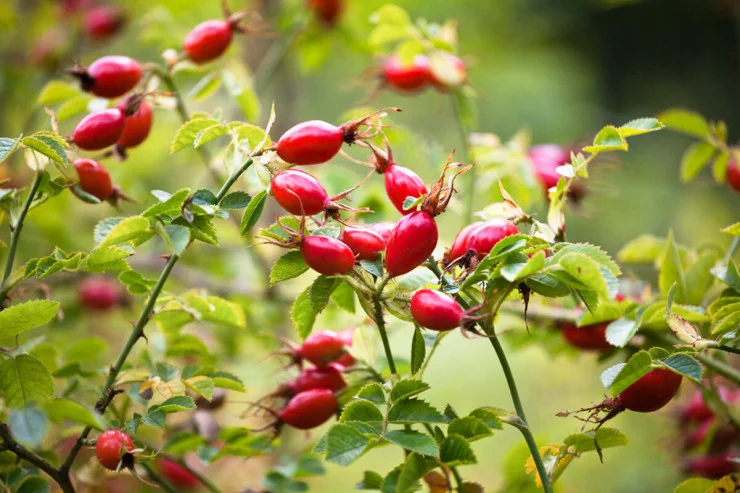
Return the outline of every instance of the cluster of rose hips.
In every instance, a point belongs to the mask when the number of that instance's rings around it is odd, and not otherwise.
[[[740,470],[740,451],[738,447],[740,436],[740,430],[731,422],[725,422],[719,417],[715,413],[705,400],[703,394],[697,390],[679,413],[679,421],[683,443],[683,452],[690,455],[682,460],[681,467],[687,474],[698,475],[712,479],[717,479]],[[735,409],[740,402],[740,390],[719,386],[717,392],[719,397],[730,410]]]
[[[280,352],[291,357],[291,363],[300,368],[300,373],[292,381],[282,384],[273,392],[263,398],[262,402],[269,400],[273,402],[273,407],[268,408],[259,403],[255,405],[271,414],[275,420],[267,426],[277,431],[285,424],[297,429],[306,430],[320,426],[336,414],[338,408],[337,393],[346,388],[343,372],[356,363],[355,358],[348,352],[352,345],[353,330],[338,332],[324,330],[315,332],[308,336],[300,346],[295,346]],[[303,362],[311,363],[311,367],[303,368]]]

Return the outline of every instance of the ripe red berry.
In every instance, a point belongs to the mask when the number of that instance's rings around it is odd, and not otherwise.
[[[271,190],[278,204],[291,214],[311,216],[322,212],[329,201],[328,195],[322,184],[313,176],[301,170],[289,169],[275,174],[271,183]]]
[[[325,236],[308,236],[301,241],[300,250],[304,260],[309,267],[318,272],[328,276],[348,273],[353,267],[355,260],[352,250],[346,245],[337,239]]]
[[[306,360],[318,367],[323,367],[334,361],[338,360],[344,353],[345,349],[345,343],[337,332],[326,330],[311,333],[296,351],[296,356],[302,360]]]
[[[560,328],[563,336],[569,344],[577,348],[589,351],[605,351],[615,348],[606,340],[606,329],[610,322],[605,322],[579,327],[572,323],[568,322],[560,323]]]
[[[223,54],[230,45],[232,38],[232,26],[228,21],[214,19],[205,21],[193,28],[187,36],[184,42],[184,49],[191,61],[201,64],[214,60]]]
[[[358,260],[375,260],[380,252],[385,250],[386,244],[382,237],[374,231],[368,228],[346,227],[339,239],[348,246],[356,256]]]
[[[477,228],[472,231],[467,242],[467,248],[474,251],[479,258],[485,257],[497,243],[504,238],[519,233],[518,229],[515,224],[510,221],[502,219],[493,219],[485,222]]]
[[[80,284],[78,291],[78,296],[81,304],[87,308],[94,310],[107,310],[119,304],[120,300],[120,296],[119,289],[116,283],[103,277],[89,277]]]
[[[727,173],[726,175],[727,181],[731,188],[737,192],[740,192],[740,165],[735,158],[731,158],[728,163]]]
[[[84,17],[83,26],[84,32],[89,37],[97,40],[101,40],[110,37],[119,31],[125,23],[125,16],[122,10],[116,7],[109,5],[99,5],[88,10]]]
[[[141,79],[142,69],[139,63],[134,59],[124,56],[104,56],[94,61],[80,76],[82,83],[83,89],[103,98],[115,98],[125,94],[135,87]]]
[[[711,453],[721,452],[727,450],[732,444],[736,442],[740,435],[740,430],[730,423],[722,423],[717,420],[711,418],[704,421],[695,429],[685,436],[685,445],[688,449],[706,446],[705,450]]]
[[[119,430],[108,430],[99,436],[96,442],[96,455],[98,460],[102,466],[110,470],[116,470],[124,455],[133,451],[135,447],[130,437],[126,434]]]
[[[548,190],[556,186],[561,176],[557,171],[557,168],[570,163],[570,151],[556,144],[539,144],[531,147],[528,154],[534,170],[536,178],[542,186],[545,193],[547,194]],[[572,199],[577,200],[581,199],[585,193],[585,189],[582,181],[574,181],[569,190],[569,195]]]
[[[153,114],[151,109],[147,102],[142,100],[137,111],[132,115],[125,117],[125,121],[123,133],[117,142],[117,147],[121,149],[133,148],[141,144],[149,135],[152,125]],[[117,105],[124,113],[130,102],[129,97]]]
[[[355,357],[351,353],[347,351],[338,359],[334,363],[334,365],[338,365],[344,368],[348,368],[354,365],[356,361]],[[339,332],[339,336],[345,345],[345,349],[353,347],[354,332],[351,328],[343,331]]]
[[[277,144],[277,155],[287,163],[299,165],[310,165],[323,163],[329,160],[339,152],[344,141],[344,132],[342,128],[320,120],[311,120],[296,125],[284,133],[280,138]]]
[[[76,159],[73,164],[77,171],[79,178],[79,186],[85,192],[96,197],[102,201],[107,200],[113,194],[114,190],[110,175],[106,168],[94,160],[88,159]]]
[[[281,421],[295,428],[305,430],[314,428],[322,424],[332,417],[337,412],[337,402],[333,392],[328,389],[313,389],[298,394],[292,398],[278,416]]]
[[[464,227],[459,231],[451,246],[445,255],[445,264],[448,264],[464,255],[468,250],[468,242],[471,235],[475,230],[477,228],[485,223],[478,221]]]
[[[87,150],[100,150],[112,146],[119,140],[123,133],[125,126],[125,114],[120,108],[112,108],[94,112],[84,117],[78,124],[74,130],[73,135],[73,141],[80,149]]]
[[[385,184],[386,192],[390,200],[400,213],[406,215],[418,210],[418,207],[404,210],[403,205],[407,197],[411,197],[418,198],[428,193],[428,190],[422,179],[413,171],[407,168],[392,163],[384,172]]]
[[[665,406],[673,397],[679,389],[682,380],[682,376],[667,369],[658,368],[652,370],[634,383],[617,396],[617,402],[625,408],[637,412],[650,412],[655,411]]]
[[[392,232],[386,247],[386,269],[392,278],[409,272],[424,262],[434,252],[438,239],[438,229],[434,218],[425,211],[418,211],[405,216],[397,223]]]
[[[174,486],[182,488],[197,488],[200,484],[199,479],[184,467],[178,463],[166,458],[162,458],[158,460],[158,467],[159,471],[162,475],[167,480]]]
[[[680,416],[681,420],[685,423],[697,422],[697,423],[706,421],[714,417],[714,413],[704,400],[702,393],[697,390],[692,396],[685,408],[681,409]],[[725,387],[719,387],[718,392],[723,402],[731,405],[740,400],[740,391],[733,391]]]
[[[682,467],[685,472],[711,479],[719,479],[740,470],[740,463],[737,462],[739,457],[737,452],[731,451],[715,455],[693,457],[688,459],[683,462]]]
[[[306,4],[309,10],[311,10],[318,20],[323,24],[328,27],[334,26],[345,7],[345,0],[306,0]]]
[[[337,392],[345,388],[347,385],[342,376],[341,371],[343,367],[334,363],[325,367],[319,368],[310,368],[304,369],[294,381],[289,385],[293,394],[298,394],[309,390],[322,388],[331,390],[333,392]]]
[[[367,226],[372,230],[379,234],[385,243],[389,241],[392,231],[395,227],[396,223],[389,221],[374,223]]]
[[[383,80],[386,85],[396,90],[407,93],[419,92],[426,88],[427,84],[431,82],[431,77],[429,59],[423,55],[416,55],[410,63],[404,63],[399,56],[392,56],[388,58],[383,62],[382,73]]]
[[[447,331],[459,327],[463,321],[464,311],[454,298],[445,293],[439,291],[428,289],[421,289],[415,293],[412,298],[410,307],[412,316],[417,323],[423,327],[437,331]]]

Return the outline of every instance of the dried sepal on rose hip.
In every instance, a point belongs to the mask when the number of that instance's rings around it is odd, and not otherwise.
[[[96,60],[87,68],[77,65],[66,72],[78,78],[82,89],[97,96],[110,99],[120,97],[132,90],[140,82],[142,75],[142,66],[135,60],[126,56],[115,56],[107,55]]]
[[[411,300],[410,309],[414,321],[421,327],[436,331],[442,332],[460,328],[465,336],[470,332],[480,335],[475,328],[475,324],[490,317],[490,315],[482,310],[486,304],[475,306],[465,311],[451,295],[441,291],[424,288],[415,292]]]
[[[299,165],[312,165],[324,163],[333,158],[340,150],[344,143],[350,145],[360,140],[371,139],[379,133],[382,127],[380,119],[388,111],[402,111],[397,108],[386,108],[350,121],[338,126],[319,120],[313,120],[300,123],[286,131],[279,139],[274,149],[282,160],[290,164]]]
[[[451,163],[451,154],[440,178],[431,188],[419,211],[414,212],[401,218],[392,231],[386,247],[386,270],[390,277],[395,277],[409,272],[420,265],[430,257],[436,247],[438,239],[438,229],[434,218],[445,210],[454,192],[454,180],[460,174],[469,170],[472,165],[465,166],[461,163]],[[448,169],[458,169],[445,181]]]
[[[513,222],[505,219],[496,218],[486,221],[476,222],[461,229],[453,242],[452,246],[444,252],[443,263],[446,271],[458,265],[467,270],[475,268],[480,260],[487,256],[494,247],[504,238],[519,233],[518,227]]]

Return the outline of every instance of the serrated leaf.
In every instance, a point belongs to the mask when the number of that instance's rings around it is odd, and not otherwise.
[[[215,383],[211,378],[201,375],[182,380],[183,384],[196,394],[201,397],[209,401],[213,398],[215,387]]]
[[[564,444],[569,447],[573,447],[580,453],[621,446],[626,446],[628,442],[627,436],[615,429],[611,428],[599,428],[598,430],[570,435],[564,440]]]
[[[651,132],[664,128],[664,124],[659,120],[655,118],[639,118],[628,122],[617,129],[620,135],[624,138]]]
[[[141,216],[152,219],[159,217],[163,217],[174,218],[180,216],[183,205],[190,195],[191,194],[191,190],[187,188],[176,191],[174,194],[168,196],[164,201],[160,199],[165,197],[161,195],[161,191],[152,191],[152,194],[159,199],[159,202],[153,205],[140,214]],[[160,194],[156,196],[155,192],[159,192]]]
[[[225,127],[219,123],[202,129],[197,133],[193,142],[193,147],[197,149],[214,140],[224,135],[226,135],[227,131],[226,127]]]
[[[218,371],[207,374],[208,377],[212,379],[216,387],[242,392],[247,392],[241,380],[236,376],[223,371]]]
[[[482,407],[474,410],[468,415],[475,418],[476,418],[492,429],[501,429],[503,428],[501,416],[503,410],[497,408],[487,407]],[[504,411],[505,415],[510,415],[511,413]],[[514,415],[516,419],[520,420],[519,416]]]
[[[166,414],[188,410],[195,409],[195,404],[192,398],[181,395],[179,396],[170,397],[160,404],[151,408],[149,412],[160,411]]]
[[[38,105],[53,105],[61,103],[80,94],[80,92],[77,86],[63,81],[53,80],[46,84],[42,89],[37,99]]]
[[[317,278],[316,278],[309,288],[309,300],[314,313],[318,314],[325,309],[328,304],[332,292],[341,284],[342,280],[339,278],[333,278],[321,275]]]
[[[640,351],[632,356],[626,364],[616,365],[604,371],[601,376],[602,383],[605,387],[610,389],[611,393],[615,397],[646,374],[652,369],[652,357],[645,351]]]
[[[689,110],[679,108],[674,108],[666,111],[657,116],[664,125],[673,130],[703,139],[709,138],[710,134],[708,123],[700,114]]]
[[[46,414],[40,409],[33,407],[27,407],[23,409],[14,409],[9,413],[8,420],[8,425],[13,436],[18,442],[27,447],[36,448],[40,446],[48,431],[48,422]]]
[[[591,146],[584,147],[583,150],[590,153],[596,153],[620,150],[627,150],[628,146],[626,141],[616,127],[609,125],[600,130],[595,137]]]
[[[662,295],[666,295],[674,283],[677,283],[677,288],[675,296],[676,303],[685,303],[687,298],[687,289],[684,270],[679,253],[677,245],[674,240],[672,231],[670,230],[661,259],[659,267],[659,284]]]
[[[116,245],[130,242],[137,246],[143,243],[152,237],[155,233],[150,227],[150,222],[146,218],[138,216],[131,216],[120,220],[109,229],[97,246],[102,247]]]
[[[439,455],[439,448],[433,438],[428,435],[412,430],[395,430],[384,433],[383,438],[408,450],[429,456],[435,456]]]
[[[340,308],[349,313],[354,314],[355,312],[355,296],[352,288],[347,282],[342,282],[333,292],[331,295],[331,300]]]
[[[54,382],[50,371],[39,359],[27,354],[21,354],[17,356],[11,356],[0,364],[0,394],[5,400],[5,406],[12,408],[26,407],[34,403],[42,404],[54,397]]]
[[[188,99],[192,99],[195,101],[199,101],[207,98],[217,91],[221,84],[220,79],[216,77],[214,73],[209,72],[196,83],[188,93]]]
[[[35,300],[8,307],[0,312],[0,339],[12,338],[27,331],[43,325],[49,322],[55,318],[59,310],[59,303],[54,301],[44,300]]]
[[[267,193],[263,191],[253,197],[246,208],[241,221],[240,229],[240,233],[243,237],[252,229],[259,219],[262,213],[266,199]]]
[[[349,425],[344,423],[340,423],[333,426],[326,435],[326,461],[344,466],[348,465],[361,456],[370,442],[370,439]]]
[[[310,297],[310,287],[299,294],[299,295],[295,300],[291,308],[291,318],[299,336],[301,339],[305,339],[311,332],[316,318],[316,314],[311,306]]]
[[[490,428],[482,421],[472,416],[466,416],[468,417],[455,418],[449,423],[448,432],[450,434],[456,434],[461,436],[470,442],[490,436],[493,434]]]
[[[423,423],[446,423],[444,416],[439,411],[423,400],[413,398],[402,400],[393,405],[388,412],[388,421],[392,423],[406,424]]]
[[[361,481],[355,484],[355,489],[360,490],[378,490],[382,487],[383,477],[379,474],[372,471],[364,471],[363,478]]]
[[[426,354],[426,347],[424,338],[419,328],[415,327],[412,340],[410,364],[411,366],[411,373],[416,374],[422,367]]]
[[[429,458],[414,452],[408,455],[403,465],[398,477],[395,493],[401,493],[418,491],[418,481],[428,472],[433,469],[438,465],[435,459]]]
[[[71,98],[66,101],[57,109],[56,114],[57,120],[61,122],[81,114],[88,111],[88,107],[94,100],[90,95],[82,94]]]
[[[173,154],[183,149],[193,146],[196,138],[204,129],[216,126],[220,126],[220,122],[214,118],[209,117],[205,118],[198,118],[192,119],[181,126],[177,131],[170,147],[170,153]]]
[[[353,421],[382,424],[383,416],[379,409],[372,403],[366,400],[356,400],[349,403],[344,409],[340,418],[340,422]]]
[[[471,448],[469,443],[462,436],[451,434],[446,437],[440,448],[440,459],[443,464],[450,466],[472,464],[478,463],[476,457]]]
[[[713,275],[736,291],[740,293],[740,273],[733,259],[728,259],[727,263],[722,263],[714,267],[711,271]]]
[[[48,481],[44,478],[40,476],[29,476],[22,480],[18,487],[15,491],[15,493],[50,493],[51,489]]]
[[[680,353],[678,354],[674,354],[661,361],[663,364],[675,372],[695,381],[695,382],[700,383],[703,370],[701,364],[689,355]]]
[[[63,147],[56,138],[52,137],[48,134],[33,134],[35,135],[24,137],[20,143],[27,148],[29,148],[49,158],[66,166],[69,164],[66,152]]]
[[[428,390],[431,387],[426,383],[420,380],[410,379],[402,380],[395,384],[392,389],[390,395],[390,400],[392,404],[402,400],[407,399]]]
[[[309,269],[308,265],[306,264],[300,251],[294,250],[286,253],[277,260],[273,266],[270,273],[270,285],[273,286],[280,282],[298,277],[304,273]]]
[[[558,263],[563,270],[571,277],[569,278],[559,276],[559,279],[572,285],[577,289],[583,290],[584,287],[595,292],[603,298],[609,298],[609,288],[605,277],[597,262],[590,257],[582,253],[568,253],[558,259]]]
[[[712,490],[715,483],[713,480],[704,478],[692,478],[682,482],[675,488],[673,493],[714,493]]]
[[[624,347],[627,343],[636,333],[640,327],[642,322],[642,317],[647,307],[642,307],[635,313],[634,318],[620,318],[609,323],[606,332],[606,340],[612,345],[618,347]]]
[[[371,383],[366,385],[360,389],[355,398],[363,399],[377,404],[383,404],[386,402],[385,395],[382,388],[379,384],[375,383]]]
[[[93,409],[90,409],[77,402],[67,399],[55,399],[48,402],[44,405],[44,409],[49,419],[58,424],[60,424],[65,420],[77,422],[101,431],[107,429],[107,424],[101,415]]]
[[[698,174],[710,161],[715,151],[715,147],[711,144],[706,142],[698,142],[691,145],[684,153],[681,160],[681,180],[685,183],[692,181]]]
[[[13,154],[17,149],[19,144],[21,140],[21,137],[14,139],[3,137],[0,140],[0,165]]]
[[[219,204],[222,209],[237,210],[245,208],[248,206],[251,200],[251,196],[245,192],[239,191],[235,191],[225,196]]]

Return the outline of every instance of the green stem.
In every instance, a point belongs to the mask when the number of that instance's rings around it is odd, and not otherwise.
[[[375,311],[375,320],[380,333],[386,356],[392,376],[397,374],[397,372],[390,346],[383,316],[382,301],[382,293],[390,278],[386,276],[382,278],[373,296]]]
[[[462,155],[462,161],[467,163],[469,158],[468,137],[468,129],[466,128],[462,118],[458,100],[453,92],[450,96],[461,143]],[[473,166],[468,173],[468,183],[466,200],[463,218],[464,224],[468,224],[472,222],[475,202],[475,187],[476,183],[477,167]]]
[[[713,348],[716,349],[735,354],[740,354],[740,350],[737,350],[739,349],[724,345],[720,345]]]
[[[11,225],[11,233],[10,244],[4,272],[2,280],[0,284],[0,305],[5,300],[10,287],[6,285],[9,278],[13,270],[14,261],[19,241],[25,218],[30,208],[34,198],[42,181],[43,173],[37,172],[28,195],[21,211],[15,223]]]
[[[253,157],[249,157],[234,173],[232,173],[229,177],[224,183],[219,191],[216,196],[217,206],[222,201],[227,194],[229,190],[240,176],[246,171],[253,162]]]
[[[457,468],[455,467],[450,467],[450,469],[452,473],[456,483],[457,487],[457,491],[460,493],[464,493],[465,489],[463,480]]]
[[[152,481],[156,483],[165,491],[169,493],[178,493],[176,489],[167,481],[158,474],[149,462],[142,462],[141,465],[147,472],[147,474]]]
[[[735,384],[740,385],[740,371],[737,370],[709,356],[699,353],[698,353],[693,356],[707,367],[713,370],[717,373],[734,382]]]
[[[517,427],[521,432],[529,449],[543,485],[544,493],[553,493],[552,481],[546,469],[537,445],[528,423],[515,379],[504,350],[493,329],[489,333],[481,325],[482,329],[488,333],[490,341],[498,358],[506,380],[515,409],[517,414],[526,425],[526,427]],[[431,258],[425,265],[446,285],[452,284],[442,273],[435,260]],[[491,312],[491,317],[495,318],[503,303],[514,287],[509,287],[498,299]],[[468,303],[458,294],[456,299],[465,310],[469,308]]]

